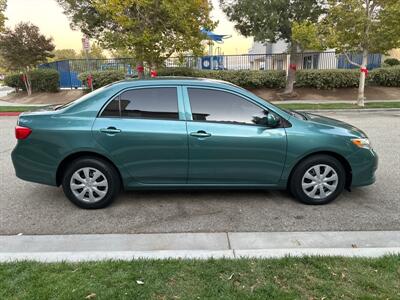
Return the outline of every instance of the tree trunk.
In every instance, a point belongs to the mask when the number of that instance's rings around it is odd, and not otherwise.
[[[365,96],[365,84],[367,72],[368,54],[368,50],[364,49],[362,55],[363,55],[362,60],[362,62],[360,72],[360,76],[358,93],[357,104],[359,106],[364,107],[365,103],[364,104]]]
[[[30,80],[28,76],[28,72],[24,73],[23,75],[25,79],[24,81],[25,87],[28,95],[29,97],[32,93],[31,84]]]
[[[291,46],[290,47],[290,55],[289,66],[287,66],[288,70],[288,74],[286,84],[286,86],[283,94],[285,95],[289,95],[293,94],[296,75],[298,57],[297,50],[297,44],[292,42]]]

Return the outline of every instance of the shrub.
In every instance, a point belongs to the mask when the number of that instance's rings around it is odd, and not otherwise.
[[[125,72],[121,70],[108,70],[104,71],[100,71],[86,72],[80,74],[79,76],[79,80],[81,80],[83,84],[87,87],[87,79],[90,73],[92,75],[93,81],[93,88],[96,89],[114,82],[116,81],[123,80],[125,77]]]
[[[32,92],[57,92],[59,89],[59,75],[57,71],[53,69],[34,69],[36,70],[29,71],[28,75],[30,79],[32,88]],[[12,74],[6,76],[4,80],[5,85],[19,89],[26,90],[25,85],[22,79],[22,74],[18,73]]]
[[[21,89],[25,89],[24,84],[21,78],[22,75],[20,74],[8,74],[10,75],[6,75],[4,79],[4,85],[14,88],[17,90]]]
[[[395,58],[389,58],[385,60],[384,59],[384,64],[385,64],[389,66],[395,66],[400,65],[400,60],[399,60]]]
[[[258,71],[242,70],[238,71],[224,70],[198,70],[186,68],[167,68],[159,70],[158,74],[160,76],[183,76],[205,78],[223,80],[245,88],[281,88],[285,86],[285,72],[272,70],[268,71]]]
[[[358,87],[359,83],[359,70],[339,69],[331,69],[327,70],[299,70],[296,74],[296,87],[305,87],[321,89],[348,88],[351,87]]]
[[[200,71],[190,68],[181,68],[177,67],[179,68],[165,68],[158,70],[158,76],[175,76],[194,77],[200,77],[196,75],[197,74],[195,73]]]
[[[30,72],[29,71],[29,76],[31,81],[32,89],[33,92],[58,92],[59,88],[59,74],[56,70],[52,69],[37,69]]]
[[[396,87],[400,87],[400,66],[394,66],[390,68],[380,68],[372,70],[369,77],[371,82],[373,83],[380,86]]]

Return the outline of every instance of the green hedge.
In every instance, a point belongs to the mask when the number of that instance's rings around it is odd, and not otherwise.
[[[227,81],[242,87],[247,88],[259,88],[263,87],[268,88],[281,88],[285,86],[285,71],[251,71],[247,70],[235,71],[225,70],[211,71],[199,70],[184,68],[164,68],[166,69],[161,69],[158,73],[159,76],[182,76],[197,77],[215,79]]]
[[[186,68],[166,68],[158,71],[158,76],[174,76],[197,77],[224,80],[245,88],[284,88],[286,79],[285,76],[285,71],[252,71],[248,70],[234,71],[227,70],[215,71],[209,71]],[[330,70],[297,70],[295,87],[302,87],[322,89],[329,89],[358,87],[360,70],[338,69],[332,69]],[[367,79],[369,83],[382,86],[400,86],[400,66],[396,66],[389,68],[381,68],[370,71],[369,75]],[[100,87],[125,78],[124,71],[97,71],[91,73],[93,77],[93,84],[95,89]],[[80,74],[79,78],[86,86],[87,80],[88,72]]]
[[[96,89],[114,82],[116,81],[123,80],[125,77],[125,72],[122,70],[109,70],[105,71],[98,71],[80,73],[79,78],[82,81],[83,85],[87,87],[87,79],[90,73],[92,75],[93,81],[93,88]]]
[[[302,87],[322,89],[347,88],[352,87],[358,87],[359,83],[359,70],[339,69],[331,69],[327,70],[299,70],[296,74],[296,87]]]
[[[227,81],[245,88],[283,88],[286,82],[285,71],[251,71],[247,70],[235,71],[211,71],[197,70],[182,68],[167,68],[159,71],[159,76],[184,76],[210,78],[219,79]],[[359,83],[359,70],[335,69],[333,70],[298,70],[296,73],[296,87],[307,87],[321,89],[328,89],[350,87],[357,87]]]
[[[372,70],[369,74],[369,78],[374,84],[379,86],[396,87],[400,87],[400,66],[392,66],[394,67],[386,68],[380,68]]]
[[[10,75],[6,75],[4,79],[4,85],[17,89],[25,89],[25,87],[23,82],[21,79],[22,74],[8,74]]]
[[[52,69],[38,69],[27,72],[30,79],[32,88],[32,92],[58,92],[59,88],[59,74],[56,70]],[[5,77],[4,81],[5,85],[15,88],[24,90],[26,89],[23,81],[22,80],[22,74],[10,74]]]
[[[37,69],[29,73],[32,86],[32,87],[33,92],[58,92],[59,88],[59,74],[56,70],[52,69]]]
[[[400,60],[399,60],[395,58],[389,58],[384,60],[384,64],[388,65],[389,66],[395,66],[400,65]]]

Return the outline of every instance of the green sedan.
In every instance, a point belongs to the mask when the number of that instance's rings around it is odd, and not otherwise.
[[[366,135],[360,130],[346,123],[317,115],[283,110],[245,90],[229,83],[215,80],[170,77],[147,80],[129,80],[117,82],[99,89],[65,105],[21,114],[16,129],[17,144],[11,155],[17,177],[29,181],[56,186],[62,186],[67,197],[74,203],[83,208],[103,208],[110,204],[122,189],[208,189],[212,188],[269,189],[288,189],[294,197],[306,204],[325,204],[337,198],[345,188],[374,184],[378,159]]]

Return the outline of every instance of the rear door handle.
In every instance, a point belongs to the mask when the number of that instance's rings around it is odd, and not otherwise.
[[[212,136],[210,135],[212,134],[205,132],[207,131],[202,130],[198,130],[200,131],[190,133],[191,136],[196,137],[203,138]]]
[[[113,134],[111,135],[119,133],[121,132],[121,130],[114,127],[110,127],[106,128],[103,128],[99,130],[103,133],[109,134]]]

